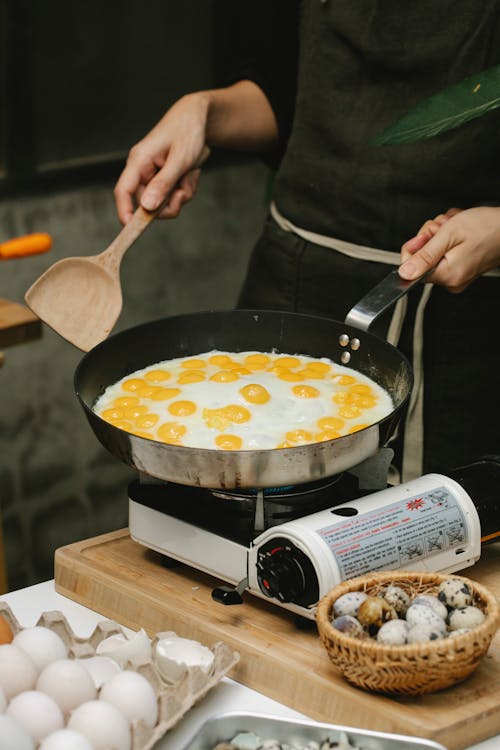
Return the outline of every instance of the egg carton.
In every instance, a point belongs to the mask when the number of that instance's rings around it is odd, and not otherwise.
[[[153,688],[158,700],[159,718],[157,723],[152,729],[140,720],[131,724],[131,750],[151,750],[158,740],[180,721],[190,709],[210,691],[239,662],[239,654],[221,641],[209,647],[214,657],[213,665],[208,673],[198,666],[189,666],[177,682],[171,683],[164,680],[153,660],[137,666],[128,661],[123,668],[138,672],[148,680]],[[114,635],[128,636],[125,631],[117,622],[106,620],[98,623],[91,635],[87,638],[76,636],[64,614],[59,611],[48,611],[42,613],[35,625],[49,628],[62,638],[68,649],[68,658],[84,658],[96,655],[96,650],[101,641]],[[9,624],[15,635],[23,629],[7,603],[0,600],[0,614]],[[153,647],[159,639],[177,636],[173,631],[159,633],[151,640]]]

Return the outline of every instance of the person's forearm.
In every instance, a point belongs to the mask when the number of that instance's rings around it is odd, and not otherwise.
[[[267,151],[277,144],[279,135],[275,115],[267,98],[261,88],[251,81],[243,80],[229,87],[202,92],[198,95],[205,97],[207,109],[207,118],[206,139],[209,146],[256,151]]]

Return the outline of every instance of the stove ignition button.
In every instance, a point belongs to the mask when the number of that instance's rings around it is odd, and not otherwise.
[[[303,606],[311,606],[317,602],[319,597],[319,585],[316,573],[308,556],[288,540],[283,538],[276,538],[269,541],[258,550],[256,566],[258,582],[261,590],[265,595],[285,603],[290,602]]]

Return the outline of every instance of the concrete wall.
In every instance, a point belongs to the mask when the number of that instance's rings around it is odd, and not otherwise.
[[[0,370],[0,496],[11,590],[52,577],[54,549],[62,545],[127,525],[127,485],[134,473],[107,453],[92,435],[73,391],[73,375],[81,353],[46,327],[40,340],[7,349],[5,364]],[[175,222],[156,222],[126,255],[122,267],[124,307],[116,330],[168,315],[211,308],[230,308],[235,302],[251,248],[266,212],[267,169],[259,162],[223,166],[203,174],[198,195]],[[49,231],[55,244],[49,254],[0,263],[0,297],[22,302],[25,289],[52,263],[65,256],[95,254],[107,246],[119,229],[114,207],[111,183],[39,196],[0,201],[0,241],[34,231]]]

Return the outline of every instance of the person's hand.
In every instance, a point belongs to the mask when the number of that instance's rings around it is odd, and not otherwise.
[[[461,211],[455,208],[427,222],[422,226],[417,235],[409,240],[402,246],[401,255],[402,262],[399,268],[399,275],[404,279],[413,280],[436,268],[426,280],[443,286],[453,293],[461,292],[473,281],[484,273],[497,267],[500,263],[500,207],[478,207]]]
[[[192,198],[198,185],[201,165],[209,155],[209,150],[206,144],[206,126],[209,101],[204,92],[185,96],[178,100],[151,131],[131,149],[126,165],[114,189],[115,201],[120,220],[124,225],[130,220],[136,203],[140,203],[146,210],[155,210],[168,198],[160,216],[164,218],[174,218],[180,213],[182,206]]]

